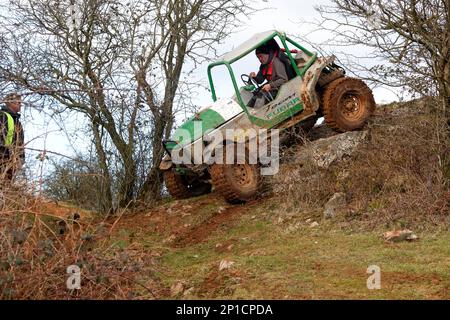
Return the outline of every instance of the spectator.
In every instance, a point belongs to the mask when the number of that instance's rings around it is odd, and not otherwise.
[[[16,93],[10,93],[4,99],[4,105],[0,111],[0,182],[5,181],[11,182],[17,171],[21,169],[25,159],[24,144],[24,134],[22,125],[20,121],[21,102],[21,95]]]

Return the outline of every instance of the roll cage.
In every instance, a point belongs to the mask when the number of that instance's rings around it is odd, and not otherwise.
[[[213,100],[215,102],[217,99],[215,88],[211,72],[214,67],[224,65],[227,69],[230,75],[235,92],[237,102],[241,107],[245,113],[250,114],[243,100],[231,65],[253,51],[260,46],[266,43],[272,39],[278,38],[283,46],[284,50],[288,57],[295,72],[298,77],[302,77],[308,69],[317,59],[317,54],[309,51],[291,39],[283,32],[273,30],[257,34],[230,52],[224,55],[217,60],[209,65],[207,70],[208,78]],[[309,58],[306,64],[300,68],[298,67],[294,57],[288,47],[287,43],[291,44],[309,57]]]

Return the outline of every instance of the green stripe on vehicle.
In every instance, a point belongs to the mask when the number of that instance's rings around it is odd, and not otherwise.
[[[176,130],[173,136],[173,140],[177,142],[181,146],[186,145],[194,141],[203,136],[206,131],[216,128],[225,122],[225,120],[219,113],[215,111],[210,109],[206,109],[190,118],[190,119]]]

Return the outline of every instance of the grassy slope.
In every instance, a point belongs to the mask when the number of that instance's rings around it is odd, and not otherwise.
[[[318,227],[311,228],[307,216],[302,214],[281,223],[279,219],[271,219],[272,213],[266,208],[274,203],[269,199],[251,205],[251,210],[231,217],[226,225],[217,225],[214,231],[195,243],[183,244],[171,240],[177,237],[188,239],[195,228],[195,221],[201,226],[212,218],[206,212],[216,212],[225,205],[216,197],[202,198],[187,202],[189,210],[182,210],[185,216],[173,216],[171,221],[177,221],[179,225],[192,224],[175,236],[169,228],[160,233],[150,232],[156,227],[149,221],[132,240],[118,242],[124,247],[141,244],[148,250],[158,252],[159,264],[157,275],[164,286],[168,287],[179,282],[183,282],[186,294],[179,294],[173,298],[189,299],[194,298],[235,299],[423,299],[450,299],[450,234],[446,232],[426,232],[419,234],[420,241],[394,244],[385,243],[380,236],[384,230],[353,232],[343,230],[332,221],[322,221]],[[381,290],[367,290],[366,283],[369,274],[365,273],[369,265],[378,265],[381,269]],[[235,262],[229,269],[218,272],[219,262],[224,259]],[[117,234],[126,235],[127,231],[119,226]],[[203,208],[204,212],[198,212],[197,208]],[[146,282],[145,275],[140,281]]]
[[[319,172],[307,165],[298,167],[294,161],[283,165],[278,179],[273,180],[279,190],[245,206],[230,206],[214,195],[165,203],[144,216],[123,218],[117,226],[114,241],[124,247],[142,247],[158,256],[157,278],[166,289],[181,282],[185,291],[171,296],[168,289],[164,298],[276,299],[450,299],[450,241],[448,203],[448,192],[439,184],[442,179],[433,159],[439,147],[434,141],[433,121],[425,109],[427,105],[419,102],[405,106],[395,104],[379,109],[370,126],[370,139],[352,159]],[[323,205],[334,192],[345,192],[348,205],[334,220],[322,219]],[[381,235],[386,231],[405,227],[412,229],[419,237],[417,242],[385,243]],[[365,272],[370,265],[378,265],[381,269],[381,290],[368,290],[366,284],[369,275]],[[219,271],[219,264],[224,259],[234,262],[230,269]],[[320,222],[318,227],[310,227],[312,221]],[[345,171],[347,178],[338,178]],[[143,274],[141,280],[146,283],[146,278]]]

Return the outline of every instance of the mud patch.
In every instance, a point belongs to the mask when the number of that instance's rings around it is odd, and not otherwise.
[[[227,208],[213,216],[208,220],[203,223],[177,235],[173,242],[174,247],[184,247],[202,242],[219,229],[229,228],[234,225],[241,216],[247,212],[251,212],[252,210],[257,205],[256,201],[249,202],[244,206],[234,206]]]
[[[199,288],[196,293],[198,297],[205,298],[214,298],[224,296],[232,296],[235,290],[236,285],[239,285],[242,281],[242,277],[241,273],[237,270],[218,271],[215,267],[207,276],[201,284]]]

